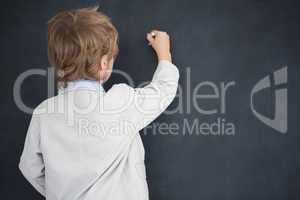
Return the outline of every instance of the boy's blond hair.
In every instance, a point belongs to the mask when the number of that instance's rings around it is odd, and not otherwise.
[[[107,16],[101,12],[97,11],[98,7],[86,8],[70,11],[64,11],[59,13],[48,21],[48,56],[50,64],[55,67],[58,74],[58,81],[64,85],[66,82],[80,79],[99,80],[105,81],[108,77],[100,77],[100,61],[103,55],[108,55],[109,60],[117,56],[118,50],[118,32]]]

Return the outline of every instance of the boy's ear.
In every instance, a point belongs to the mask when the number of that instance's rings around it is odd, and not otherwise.
[[[103,55],[100,62],[100,70],[104,70],[108,69],[109,64],[108,55]]]

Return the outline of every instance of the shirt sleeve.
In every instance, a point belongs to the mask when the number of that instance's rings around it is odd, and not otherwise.
[[[43,158],[40,145],[40,125],[39,116],[35,114],[33,114],[31,120],[27,133],[23,150],[20,160],[19,167],[23,175],[39,193],[45,196],[45,170]]]
[[[125,84],[123,86],[127,92],[129,101],[128,105],[129,105],[125,112],[126,116],[124,117],[129,124],[130,130],[135,129],[133,130],[139,131],[145,127],[159,116],[165,110],[175,97],[177,90],[179,77],[179,73],[177,67],[169,61],[165,60],[160,60],[151,82],[144,87],[138,88],[133,88]]]

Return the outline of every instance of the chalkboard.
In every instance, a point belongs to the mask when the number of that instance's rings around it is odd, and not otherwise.
[[[300,48],[300,1],[258,0],[187,0],[183,1],[163,0],[141,1],[142,0],[66,1],[53,0],[49,1],[10,1],[2,1],[1,10],[1,31],[0,35],[1,53],[1,83],[0,180],[1,199],[43,199],[22,176],[18,169],[18,164],[31,115],[20,110],[16,104],[13,93],[15,82],[21,74],[31,69],[36,69],[43,74],[49,66],[47,58],[46,24],[48,19],[61,10],[99,5],[101,11],[110,16],[120,35],[120,52],[114,66],[116,70],[131,74],[134,87],[150,80],[157,62],[154,53],[145,40],[146,33],[152,29],[161,29],[169,33],[172,43],[173,62],[178,66],[180,73],[180,86],[177,96],[166,112],[141,132],[146,152],[146,165],[150,199],[161,200],[197,200],[201,199],[210,200],[226,199],[233,200],[300,199],[300,133],[299,129],[300,111],[299,100],[300,60],[299,56]],[[48,97],[47,86],[47,75],[36,75],[25,79],[21,89],[22,100],[27,106],[34,107]],[[114,73],[111,79],[105,85],[106,90],[118,82],[129,82],[119,73]]]

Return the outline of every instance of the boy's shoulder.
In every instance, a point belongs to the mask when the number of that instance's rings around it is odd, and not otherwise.
[[[48,111],[55,106],[56,98],[57,100],[58,95],[55,95],[57,96],[50,97],[44,100],[35,107],[32,114],[35,115],[39,115],[49,113]]]
[[[114,84],[107,92],[106,91],[104,96],[100,95],[99,97],[104,99],[105,105],[116,106],[123,105],[132,102],[133,100],[135,89],[129,85],[125,83],[121,83],[119,84]],[[56,113],[55,111],[60,103],[67,103],[61,98],[64,98],[64,95],[59,94],[52,97],[50,97],[44,100],[35,107],[33,111],[33,115],[47,114],[52,113]],[[65,105],[61,105],[62,107]]]
[[[108,95],[130,95],[133,91],[134,93],[134,88],[125,83],[121,83],[119,84],[114,84],[107,92]]]
[[[134,97],[135,89],[127,84],[123,83],[119,84],[114,84],[106,93],[104,99],[105,105],[110,106],[108,105],[115,107],[124,107],[126,104],[127,106],[133,103]]]

